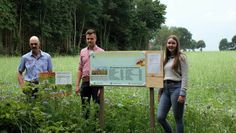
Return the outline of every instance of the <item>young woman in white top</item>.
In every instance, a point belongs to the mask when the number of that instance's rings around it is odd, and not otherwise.
[[[168,37],[165,50],[165,58],[163,63],[164,69],[164,88],[160,89],[158,95],[158,101],[159,101],[157,117],[159,122],[167,133],[172,133],[173,131],[172,127],[170,125],[166,119],[168,113],[171,107],[172,107],[173,112],[176,124],[176,133],[183,133],[184,131],[183,117],[184,109],[184,104],[186,99],[186,95],[188,76],[187,78],[188,72],[188,67],[186,55],[181,52],[180,49],[180,44],[178,39],[176,35],[172,35]]]

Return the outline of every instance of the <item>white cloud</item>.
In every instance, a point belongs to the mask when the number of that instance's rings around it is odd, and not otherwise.
[[[193,39],[198,40],[203,39],[206,43],[206,50],[218,50],[219,41],[223,38],[227,38],[229,42],[233,36],[236,35],[236,10],[235,6],[236,4],[236,0],[160,0],[162,3],[167,5],[166,24],[168,26],[173,26],[184,27],[188,29],[193,35]]]

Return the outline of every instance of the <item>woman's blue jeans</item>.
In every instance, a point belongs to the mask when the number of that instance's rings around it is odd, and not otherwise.
[[[184,109],[184,103],[180,103],[177,101],[180,93],[181,86],[181,82],[177,82],[179,83],[164,83],[164,89],[162,94],[160,100],[158,107],[158,111],[157,116],[159,122],[167,133],[172,133],[173,131],[170,125],[166,119],[168,113],[171,107],[172,107],[173,112],[176,124],[176,133],[183,133],[184,131],[183,117]]]

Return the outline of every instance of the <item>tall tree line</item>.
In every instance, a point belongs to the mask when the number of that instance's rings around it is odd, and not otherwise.
[[[231,50],[236,50],[236,35],[234,35],[231,40],[233,41],[229,42],[228,42],[227,38],[225,38],[221,39],[220,43],[219,44],[219,49],[220,51]]]
[[[84,37],[84,33],[88,28],[93,28],[97,31],[98,41],[99,45],[106,50],[143,50],[148,48],[148,43],[157,29],[159,29],[166,19],[164,18],[166,6],[161,4],[159,0],[90,0],[0,0],[0,54],[13,55],[19,55],[23,54],[29,50],[28,45],[29,37],[33,35],[39,36],[41,43],[42,49],[50,53],[67,54],[77,54],[81,48],[85,46]]]
[[[202,51],[202,49],[206,47],[204,40],[199,40],[197,41],[192,38],[192,33],[187,29],[183,27],[169,27],[164,25],[153,34],[155,34],[155,38],[153,39],[154,49],[163,49],[166,43],[168,36],[172,34],[177,35],[179,39],[181,48],[184,51],[190,50],[195,51],[195,49],[200,49],[198,50]]]

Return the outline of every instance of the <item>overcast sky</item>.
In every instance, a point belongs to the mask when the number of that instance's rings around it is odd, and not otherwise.
[[[228,41],[231,42],[233,36],[236,35],[236,0],[160,0],[162,4],[167,5],[166,14],[166,20],[165,25],[170,26],[183,27],[187,29],[192,33],[192,38],[197,41],[200,40],[204,40],[206,44],[204,51],[215,51],[219,50],[218,48],[220,40],[226,37]]]

